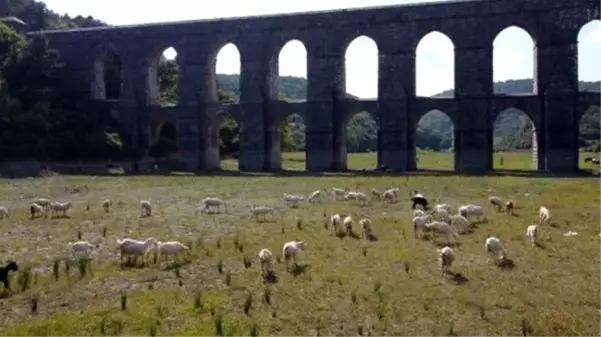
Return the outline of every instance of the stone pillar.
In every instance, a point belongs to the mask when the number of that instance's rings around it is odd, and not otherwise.
[[[314,40],[309,45],[307,59],[308,91],[307,95],[306,146],[307,159],[306,164],[308,171],[336,171],[346,168],[346,157],[341,149],[344,134],[342,129],[343,124],[340,100],[345,94],[344,61],[342,50],[339,45],[317,45],[325,42],[322,40]]]
[[[217,116],[216,88],[213,62],[211,62],[210,51],[201,49],[197,46],[204,45],[200,43],[178,48],[178,60],[180,72],[179,79],[179,98],[177,135],[178,151],[182,159],[191,168],[201,170],[216,170],[220,168],[219,139],[218,134],[220,125]]]
[[[544,95],[542,119],[543,123],[542,137],[544,141],[539,145],[544,148],[544,169],[548,172],[574,172],[578,170],[578,126],[576,112],[578,88],[577,65],[577,30],[566,34],[563,28],[553,27],[563,33],[557,35],[563,37],[559,40],[555,37],[549,37],[554,40],[541,39],[537,42],[536,59],[536,70],[538,74],[538,80],[535,87],[540,95]]]
[[[382,165],[391,170],[398,171],[404,171],[416,168],[415,157],[415,150],[414,131],[410,124],[409,115],[410,101],[407,97],[414,97],[415,91],[415,54],[412,50],[396,54],[388,53],[384,49],[379,56],[379,63],[378,106],[379,110],[378,153],[378,166]]]
[[[493,167],[493,135],[492,122],[490,122],[490,100],[493,90],[492,46],[486,43],[477,43],[470,41],[457,41],[455,51],[455,99],[457,103],[457,110],[458,122],[455,126],[455,171],[465,173],[478,173],[491,171]]]

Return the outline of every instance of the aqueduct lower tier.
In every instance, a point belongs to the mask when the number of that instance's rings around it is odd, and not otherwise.
[[[538,142],[537,169],[552,172],[576,171],[578,166],[578,126],[581,116],[590,106],[599,104],[599,94],[578,92],[577,61],[577,38],[580,28],[591,20],[599,19],[599,0],[472,0],[352,10],[158,24],[28,33],[43,34],[60,53],[65,65],[65,73],[73,82],[73,90],[84,90],[97,99],[104,99],[104,82],[99,57],[108,49],[121,58],[122,81],[121,96],[116,108],[120,120],[131,132],[137,148],[148,151],[150,144],[150,127],[152,119],[161,118],[175,121],[179,154],[191,169],[215,169],[219,167],[218,114],[227,112],[235,118],[240,128],[240,169],[247,171],[275,170],[281,168],[278,126],[289,114],[297,113],[306,121],[307,169],[313,171],[333,171],[346,169],[344,127],[349,117],[360,111],[371,111],[379,125],[378,146],[378,163],[396,171],[416,169],[414,138],[417,121],[432,108],[446,112],[455,124],[455,169],[461,172],[484,172],[492,169],[492,138],[493,120],[506,108],[517,108],[527,113],[534,123]],[[534,94],[527,96],[499,96],[493,94],[492,41],[499,32],[511,25],[520,26],[532,36],[535,44]],[[435,29],[449,36],[455,45],[455,97],[447,99],[420,98],[415,95],[415,48],[422,37]],[[377,43],[379,50],[379,98],[373,101],[345,99],[344,53],[350,41],[360,35],[366,35]],[[301,40],[307,49],[307,101],[299,103],[277,101],[277,57],[282,46],[292,39]],[[230,42],[237,46],[241,55],[240,103],[228,105],[216,103],[215,58],[220,47]],[[169,45],[177,49],[180,72],[179,88],[180,102],[175,108],[158,107],[156,87],[156,56]]]

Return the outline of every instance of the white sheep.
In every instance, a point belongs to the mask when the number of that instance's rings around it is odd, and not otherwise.
[[[215,197],[206,197],[201,200],[201,201],[204,206],[202,210],[208,213],[209,212],[211,208],[216,208],[218,214],[221,212],[221,206],[223,206],[224,210],[227,210],[227,205],[225,201],[219,198]],[[198,213],[198,208],[196,213]]]
[[[259,251],[258,256],[259,261],[261,266],[262,272],[265,274],[271,270],[272,268],[272,259],[273,255],[271,251],[268,249],[264,248]]]
[[[361,236],[366,238],[374,233],[372,231],[373,229],[372,223],[370,219],[364,218],[359,221],[359,225],[361,226],[362,232]]]
[[[344,199],[345,196],[348,191],[349,191],[348,188],[343,189],[337,188],[332,188],[332,191],[334,195],[334,199],[336,200],[340,200]]]
[[[414,217],[423,216],[425,215],[425,212],[423,210],[419,209],[416,209],[413,211],[413,215]]]
[[[60,203],[62,202],[52,202],[50,205],[51,210],[53,216],[57,216],[61,213],[65,216],[66,216],[66,212],[71,208],[72,204],[72,202]]]
[[[141,217],[150,216],[152,215],[152,204],[147,200],[142,200],[140,201]]]
[[[50,207],[51,201],[50,199],[44,198],[37,198],[33,200],[33,203],[45,208],[46,209]]]
[[[398,195],[400,191],[400,189],[398,188],[390,188],[392,189],[387,189],[387,190],[383,192],[382,197],[384,201],[391,203],[396,203],[398,199]]]
[[[441,249],[438,249],[441,266],[441,276],[443,276],[447,273],[449,273],[455,258],[454,250],[447,246],[446,246]]]
[[[71,252],[72,257],[74,257],[79,254],[83,253],[86,257],[89,256],[89,255],[91,251],[94,247],[94,245],[87,241],[80,241],[82,240],[74,242],[70,242],[69,241],[68,246]]]
[[[438,221],[433,221],[431,222],[426,224],[423,228],[424,232],[431,232],[434,234],[446,234],[448,237],[451,236],[458,240],[459,236],[455,230],[448,224],[444,222]]]
[[[434,208],[432,212],[432,214],[433,218],[438,220],[446,222],[450,222],[451,220],[447,209],[443,208]]]
[[[507,252],[499,239],[495,237],[490,237],[486,239],[485,246],[485,250],[495,261],[497,258],[501,261],[502,261],[506,260],[507,256]]]
[[[383,192],[381,192],[373,188],[372,187],[371,192],[372,198],[376,200],[382,200],[383,198]]]
[[[484,212],[482,207],[477,205],[469,204],[468,205],[464,205],[460,207],[459,206],[458,213],[459,214],[469,219],[470,216],[475,216],[479,221],[480,217],[484,217]]]
[[[33,203],[30,206],[31,219],[36,219],[34,218],[44,216],[46,215],[45,208],[37,204]]]
[[[10,213],[8,208],[4,206],[0,206],[0,219],[4,219],[6,216],[6,218],[10,218]]]
[[[526,235],[530,242],[532,246],[533,247],[535,247],[537,245],[538,235],[539,237],[538,230],[538,226],[536,225],[532,225],[528,226],[526,231]]]
[[[282,251],[282,255],[284,258],[286,265],[286,271],[290,270],[289,267],[289,262],[291,259],[296,267],[297,263],[297,256],[299,252],[304,251],[306,245],[303,241],[295,240],[294,241],[286,242],[283,246]]]
[[[275,214],[275,210],[273,207],[267,206],[251,206],[251,217],[255,217],[256,221],[260,221],[260,217],[262,216],[262,220],[267,220],[267,215],[273,216],[274,212]]]
[[[498,213],[502,211],[504,207],[504,203],[502,199],[500,197],[496,196],[489,196],[488,199],[490,203]]]
[[[430,221],[431,217],[430,215],[423,215],[421,216],[415,216],[412,220],[414,232],[414,237],[418,237],[417,236],[418,231],[421,235],[425,230],[425,225]]]
[[[107,199],[102,202],[102,206],[105,212],[108,213],[110,212],[110,208],[112,205],[112,201],[109,199]]]
[[[123,259],[127,256],[132,256],[135,258],[142,255],[145,261],[148,253],[152,251],[157,245],[157,241],[152,236],[143,241],[129,238],[117,239],[116,241],[119,246],[120,253],[121,263],[123,263]]]
[[[470,221],[465,217],[460,214],[454,214],[450,216],[450,225],[456,229],[459,233],[463,233],[467,232],[471,225]]]
[[[342,226],[346,232],[346,233],[350,235],[352,233],[353,229],[353,220],[351,216],[347,216],[343,219],[342,224]]]
[[[322,194],[321,195],[321,190],[316,190],[309,194],[308,200],[310,203],[317,202],[321,202],[321,198]]]
[[[294,208],[298,208],[301,202],[305,200],[304,196],[299,196],[288,194],[284,194],[284,200],[285,200],[288,207]]]
[[[332,235],[336,235],[340,232],[342,224],[342,218],[340,214],[335,214],[331,216],[329,224],[331,228],[332,234]]]
[[[549,211],[545,206],[541,206],[539,212],[539,216],[540,224],[547,223],[549,223],[551,218],[550,212]]]
[[[450,205],[446,204],[437,204],[433,207],[433,211],[444,210],[448,212],[450,212]]]
[[[345,194],[344,199],[345,200],[355,200],[360,203],[364,204],[368,204],[370,203],[370,199],[369,198],[365,193],[356,191],[350,191]]]
[[[168,256],[174,256],[174,263],[177,263],[177,257],[181,252],[185,252],[189,257],[190,253],[190,248],[178,241],[167,241],[165,242],[157,241],[153,248],[154,251],[157,252],[157,261],[160,263],[161,256],[165,255],[165,259],[168,263]]]

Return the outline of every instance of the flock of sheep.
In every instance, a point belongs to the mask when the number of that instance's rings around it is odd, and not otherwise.
[[[470,218],[485,218],[483,206],[471,204],[459,206],[456,214],[452,214],[450,204],[440,204],[430,207],[427,198],[413,190],[411,196],[413,217],[412,221],[415,237],[428,233],[435,235],[440,234],[457,239],[459,235],[468,232],[471,226]],[[120,253],[121,263],[128,257],[142,257],[145,261],[149,253],[154,253],[160,263],[161,256],[174,256],[175,263],[179,254],[183,252],[190,254],[190,248],[178,241],[161,242],[151,237],[144,240],[125,238],[116,240]],[[367,206],[374,200],[390,203],[398,203],[400,188],[391,188],[381,192],[371,189],[371,197],[363,192],[337,188],[331,190],[335,201],[353,201]],[[30,205],[31,218],[46,216],[50,213],[54,216],[65,215],[72,206],[71,202],[62,203],[43,198],[37,198]],[[326,226],[331,229],[333,235],[340,236],[353,234],[354,219],[349,215],[337,213],[331,216]],[[290,262],[297,266],[297,254],[305,250],[306,242],[294,240],[285,243],[282,248],[282,256],[286,262],[286,270],[290,271]],[[490,237],[485,240],[485,251],[499,263],[509,262],[507,252],[499,238]],[[439,250],[441,275],[449,274],[456,256],[454,250],[447,245]],[[268,248],[262,248],[257,255],[265,278],[273,273],[273,254]],[[214,209],[219,213],[222,207],[227,209],[227,203],[219,197],[203,198],[197,212],[209,212]],[[82,254],[87,257],[95,246],[89,242],[81,241],[69,242],[68,246],[73,257]],[[268,216],[273,216],[277,210],[273,207],[252,205],[250,209],[252,215],[257,221],[266,220]],[[504,202],[500,197],[490,196],[487,201],[499,212],[504,211],[512,215],[515,206],[513,201]],[[358,221],[361,231],[361,238],[374,237],[372,221],[366,217]],[[289,208],[298,208],[305,199],[304,196],[284,194],[284,200]],[[17,271],[19,266],[11,260],[6,267],[0,267],[0,279],[8,289],[7,275],[9,271]],[[526,236],[532,245],[536,245],[539,234],[538,225],[534,224],[527,227]],[[153,205],[148,200],[141,200],[140,205],[141,217],[148,217],[153,215]],[[321,202],[326,189],[313,191],[306,199],[312,203]],[[548,208],[541,206],[539,212],[540,224],[549,223],[551,217]],[[107,214],[113,205],[112,201],[108,199],[102,202],[102,207]],[[11,216],[8,208],[0,206],[0,219]]]

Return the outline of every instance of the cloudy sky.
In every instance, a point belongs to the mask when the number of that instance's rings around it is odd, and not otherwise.
[[[62,14],[92,16],[113,25],[159,22],[280,13],[400,4],[414,2],[410,0],[332,0],[322,1],[232,0],[223,0],[212,2],[210,7],[205,2],[197,0],[180,0],[160,1],[138,0],[43,0],[50,9]],[[428,35],[421,41],[417,51],[417,94],[421,96],[430,96],[453,87],[453,46],[451,41],[443,35],[435,32]],[[532,78],[533,69],[533,42],[526,32],[514,27],[510,27],[502,32],[494,41],[494,81],[500,81],[510,79]],[[372,98],[377,96],[377,48],[374,42],[367,38],[359,37],[349,47],[346,54],[347,92],[362,98]],[[579,37],[579,72],[580,80],[589,81],[601,81],[601,69],[598,65],[601,58],[601,22],[588,23],[581,31]],[[306,52],[300,42],[293,41],[286,45],[280,55],[280,75],[288,75],[306,77]],[[217,72],[231,74],[240,72],[240,64],[238,51],[233,45],[226,45],[218,55]],[[166,57],[174,57],[173,49],[166,51]]]

